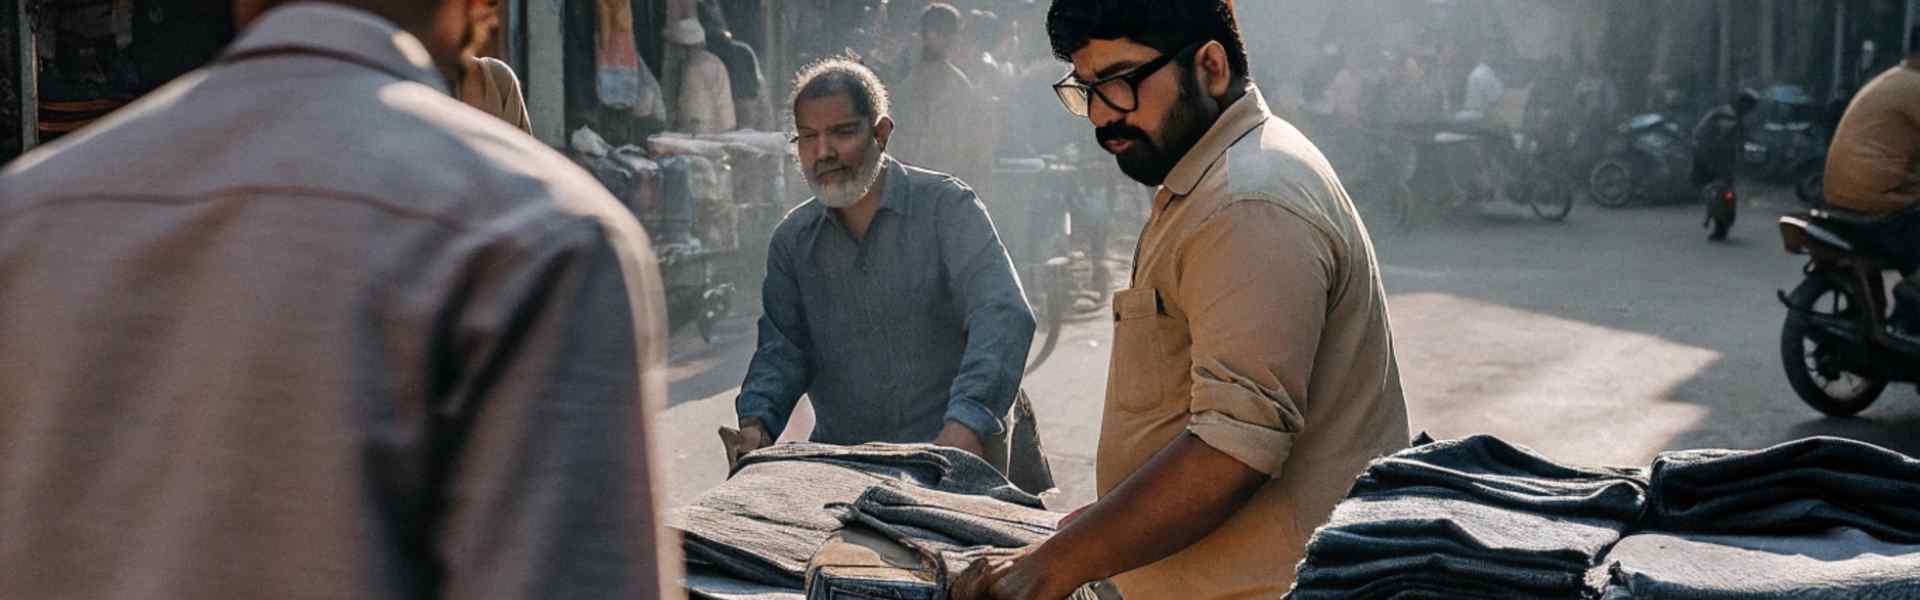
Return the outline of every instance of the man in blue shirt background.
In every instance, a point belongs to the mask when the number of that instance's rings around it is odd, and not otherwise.
[[[894,129],[886,89],[868,68],[845,59],[829,59],[801,72],[792,103],[800,165],[816,197],[791,211],[776,229],[770,245],[758,345],[736,405],[742,429],[741,453],[769,445],[786,425],[801,394],[810,396],[818,419],[811,439],[834,444],[931,442],[970,451],[1005,471],[1010,416],[1036,325],[1007,254],[982,205],[968,186],[950,175],[903,165],[884,152]]]

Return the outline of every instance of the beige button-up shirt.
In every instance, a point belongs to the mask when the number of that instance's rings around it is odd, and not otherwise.
[[[1160,189],[1140,244],[1133,287],[1114,296],[1115,339],[1097,460],[1099,493],[1109,493],[1181,434],[1190,431],[1211,446],[1274,478],[1213,534],[1175,556],[1115,578],[1127,598],[1198,600],[1279,597],[1289,589],[1308,536],[1323,523],[1369,460],[1409,445],[1408,423],[1380,276],[1371,243],[1350,201],[1324,157],[1296,128],[1271,114],[1259,91],[1250,88],[1178,164]]]
[[[649,414],[665,400],[663,299],[644,231],[592,177],[525,133],[454,100],[419,41],[375,16],[331,4],[296,3],[264,15],[217,63],[167,86],[94,126],[24,156],[0,177],[0,598],[136,599],[241,598],[657,598],[677,596],[678,545],[657,520]]]
[[[1911,59],[1877,77],[1858,93],[1838,126],[1826,165],[1825,192],[1832,206],[1872,214],[1886,214],[1899,211],[1920,199],[1920,61]]]

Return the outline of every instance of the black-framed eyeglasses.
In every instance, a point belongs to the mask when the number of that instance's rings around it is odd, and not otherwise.
[[[1138,109],[1138,98],[1137,89],[1139,84],[1174,60],[1193,52],[1204,46],[1206,41],[1190,45],[1176,53],[1166,54],[1129,70],[1103,78],[1090,84],[1077,81],[1071,72],[1054,84],[1053,88],[1065,108],[1072,114],[1082,117],[1088,116],[1092,98],[1096,96],[1112,108],[1123,113],[1130,113]]]

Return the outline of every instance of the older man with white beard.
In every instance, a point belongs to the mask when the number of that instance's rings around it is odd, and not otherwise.
[[[812,441],[835,444],[931,442],[967,450],[1006,471],[1009,422],[1035,326],[1010,261],[981,203],[970,188],[953,176],[903,165],[884,152],[894,129],[886,89],[868,68],[846,59],[830,59],[806,68],[797,78],[792,105],[799,164],[816,197],[791,211],[776,229],[770,245],[758,345],[737,403],[745,452],[767,446],[785,426],[802,393],[810,397],[817,416]]]

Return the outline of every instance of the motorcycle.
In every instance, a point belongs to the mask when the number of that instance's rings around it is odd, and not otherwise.
[[[1893,232],[1909,232],[1920,219],[1920,211],[1911,210],[1882,218],[1829,210],[1815,210],[1805,215],[1782,217],[1778,222],[1786,252],[1810,257],[1803,280],[1791,293],[1779,292],[1779,299],[1789,309],[1781,335],[1781,357],[1789,383],[1801,399],[1824,414],[1840,417],[1853,416],[1873,404],[1891,382],[1920,382],[1920,341],[1889,326],[1891,314],[1886,287],[1888,272],[1913,273],[1916,263],[1898,248],[1889,248],[1886,241],[1906,238]]]
[[[1737,216],[1737,196],[1733,182],[1728,179],[1720,179],[1704,186],[1701,193],[1705,202],[1706,218],[1704,225],[1710,232],[1709,240],[1720,241],[1725,240]]]
[[[1765,89],[1752,117],[1759,125],[1750,129],[1741,155],[1748,172],[1762,174],[1772,180],[1793,183],[1798,198],[1809,205],[1817,205],[1823,196],[1823,175],[1831,131],[1818,122],[1822,110],[1801,87],[1785,85],[1776,85]]]
[[[1617,138],[1609,143],[1604,156],[1588,173],[1589,190],[1596,203],[1606,208],[1620,208],[1635,202],[1649,202],[1688,197],[1694,187],[1690,178],[1694,149],[1687,127],[1671,114],[1649,113],[1633,117],[1616,128]]]

